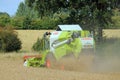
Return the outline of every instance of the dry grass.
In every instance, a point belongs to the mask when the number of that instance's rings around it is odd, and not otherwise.
[[[120,29],[104,29],[103,32],[104,32],[104,36],[106,36],[108,38],[120,38]]]
[[[0,79],[3,80],[120,80],[120,73],[100,73],[86,72],[82,72],[70,71],[60,70],[41,68],[34,68],[30,67],[28,68],[23,66],[23,61],[20,59],[7,58],[7,59],[0,60]]]
[[[31,49],[34,43],[36,42],[38,38],[41,38],[44,33],[49,31],[49,32],[53,30],[17,30],[18,34],[19,37],[22,42],[22,47],[21,51],[26,52],[30,52],[33,50]]]
[[[44,33],[49,31],[50,32],[54,30],[17,30],[18,34],[19,37],[22,42],[22,47],[21,51],[26,52],[30,52],[33,50],[31,49],[33,44],[35,43],[39,36],[40,39]],[[106,36],[108,38],[115,37],[120,38],[119,32],[120,34],[120,28],[119,30],[117,29],[118,30],[114,29],[106,29],[108,30],[104,30],[104,36]]]

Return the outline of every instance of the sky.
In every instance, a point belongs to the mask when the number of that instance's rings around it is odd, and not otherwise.
[[[7,12],[10,16],[14,16],[18,8],[20,2],[25,1],[23,0],[0,0],[0,12]]]

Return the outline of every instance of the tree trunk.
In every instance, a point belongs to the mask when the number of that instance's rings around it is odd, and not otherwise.
[[[100,27],[98,29],[98,42],[102,42],[103,40],[103,32],[102,31],[103,29],[104,28]]]

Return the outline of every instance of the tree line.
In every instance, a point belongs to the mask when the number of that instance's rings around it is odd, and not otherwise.
[[[102,40],[102,29],[109,28],[119,28],[120,26],[120,1],[118,0],[25,0],[25,1],[20,3],[18,7],[17,11],[15,15],[11,17],[9,14],[1,12],[0,13],[0,26],[4,27],[7,26],[11,26],[16,29],[55,29],[58,24],[80,24],[84,30],[85,29],[86,29],[94,32],[97,37],[98,40]]]

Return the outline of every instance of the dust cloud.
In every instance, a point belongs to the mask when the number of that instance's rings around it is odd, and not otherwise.
[[[95,59],[93,69],[93,71],[100,72],[120,72],[120,39],[118,38],[111,38],[109,39],[108,39],[97,46],[96,51]]]
[[[72,71],[87,72],[112,72],[110,73],[115,72],[120,72],[120,44],[119,46],[120,42],[119,39],[110,39],[106,40],[107,41],[101,43],[96,46],[96,50],[94,56],[93,53],[88,53],[93,55],[89,55],[85,53],[87,55],[80,55],[80,57],[78,58],[73,57],[75,56],[69,56],[65,57],[58,61],[52,61],[52,68],[55,69],[62,69]]]

